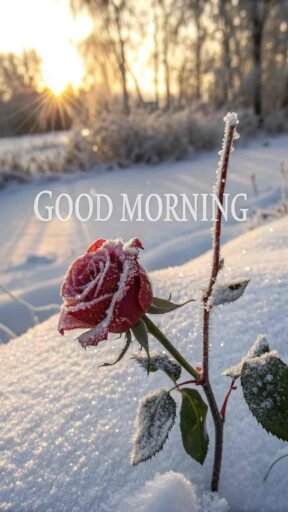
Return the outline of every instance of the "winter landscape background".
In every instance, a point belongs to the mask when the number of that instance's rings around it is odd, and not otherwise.
[[[248,411],[240,389],[234,392],[229,402],[225,427],[224,459],[219,494],[208,492],[213,446],[202,468],[185,453],[176,426],[171,432],[162,452],[148,462],[133,468],[128,461],[138,400],[150,390],[167,387],[167,377],[156,374],[147,376],[131,357],[137,346],[112,370],[98,366],[115,359],[122,341],[114,337],[85,352],[75,340],[77,332],[61,337],[57,331],[60,285],[69,264],[97,238],[140,238],[145,248],[140,257],[153,282],[155,294],[181,302],[200,294],[207,284],[211,254],[211,220],[203,221],[200,209],[197,220],[165,222],[165,214],[157,221],[121,221],[122,207],[121,194],[127,194],[131,203],[142,193],[144,202],[150,194],[188,196],[212,193],[223,130],[223,115],[230,110],[238,110],[240,139],[236,141],[228,174],[227,193],[248,195],[237,203],[237,213],[248,208],[248,220],[240,223],[230,213],[222,234],[225,267],[221,279],[242,277],[252,279],[243,298],[235,304],[218,308],[212,319],[211,373],[218,403],[222,402],[230,382],[221,372],[240,360],[259,334],[265,334],[271,346],[287,362],[288,250],[287,214],[288,203],[288,0],[150,0],[146,2],[131,0],[42,0],[12,1],[0,3],[3,15],[0,19],[0,321],[1,392],[0,429],[0,510],[12,512],[134,512],[285,512],[287,508],[287,459],[281,460],[264,483],[263,478],[271,462],[288,451],[287,444],[265,433]],[[43,190],[51,191],[51,198],[40,199],[43,216],[61,193],[69,194],[74,202],[80,194],[107,194],[113,200],[113,213],[107,221],[80,221],[74,214],[65,222],[54,217],[49,223],[38,220],[34,209],[35,197]],[[201,313],[198,301],[159,319],[160,326],[195,366],[200,359]],[[63,201],[61,211],[64,216],[68,212]],[[214,428],[209,417],[208,430]],[[211,204],[206,215],[211,218]]]

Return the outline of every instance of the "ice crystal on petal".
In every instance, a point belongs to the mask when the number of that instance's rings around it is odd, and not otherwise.
[[[167,390],[161,390],[150,393],[143,398],[140,402],[135,424],[136,430],[135,434],[132,440],[133,446],[131,457],[131,463],[135,465],[148,460],[162,449],[168,437],[169,432],[174,424],[176,415],[176,403]]]
[[[118,290],[116,291],[106,312],[106,316],[97,326],[86,333],[79,336],[78,340],[84,349],[95,339],[99,338],[99,340],[106,339],[108,333],[107,328],[112,318],[114,310],[115,304],[124,296],[127,279],[129,272],[133,270],[133,261],[127,260],[124,263],[118,286]]]

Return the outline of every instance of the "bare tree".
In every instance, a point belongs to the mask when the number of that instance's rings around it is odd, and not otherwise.
[[[252,50],[252,56],[254,80],[253,87],[253,107],[255,115],[258,117],[259,126],[261,126],[263,122],[263,105],[262,84],[263,56],[263,46],[265,25],[268,18],[269,12],[276,0],[240,0],[239,7],[246,10],[248,23],[250,26]]]
[[[87,8],[91,15],[95,23],[95,31],[100,30],[104,31],[104,37],[107,43],[114,55],[117,64],[122,91],[122,104],[124,113],[128,115],[130,111],[130,107],[127,76],[127,58],[126,39],[124,35],[124,30],[127,29],[126,23],[128,17],[132,15],[132,0],[71,0],[71,4],[74,10]]]
[[[154,88],[155,102],[157,109],[159,106],[159,99],[160,95],[159,90],[159,33],[160,29],[159,25],[158,2],[158,0],[152,0],[151,7],[153,15],[153,60],[154,82]]]
[[[29,51],[25,51],[19,55],[12,53],[6,53],[0,54],[0,97],[6,100],[18,94],[35,92],[43,83],[43,79],[41,69],[41,60],[35,50],[31,50]]]

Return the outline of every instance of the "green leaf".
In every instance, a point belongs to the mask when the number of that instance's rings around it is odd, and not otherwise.
[[[181,374],[181,368],[180,364],[166,354],[162,353],[152,352],[154,353],[150,353],[150,366],[149,368],[150,372],[155,372],[158,370],[162,370],[175,382],[178,380]],[[148,370],[148,359],[146,355],[138,354],[140,355],[134,355],[133,357],[144,369]]]
[[[131,331],[130,330],[125,333],[125,344],[122,350],[117,358],[114,362],[110,363],[104,363],[98,367],[105,367],[114,365],[118,363],[124,356],[128,350],[130,345],[132,341]]]
[[[203,464],[207,455],[209,440],[206,428],[206,418],[208,407],[197,390],[186,388],[181,388],[182,402],[180,414],[180,427],[184,449],[190,456],[201,464]]]
[[[283,440],[288,441],[288,366],[278,357],[276,352],[267,352],[258,357],[250,360],[244,363],[241,374],[241,383],[244,397],[250,410],[257,420],[267,432]]]
[[[140,319],[137,324],[134,325],[131,329],[136,339],[140,345],[145,351],[147,355],[148,364],[147,368],[147,372],[149,375],[150,361],[149,344],[148,333],[146,325],[142,319]]]
[[[135,465],[148,460],[163,448],[171,429],[174,424],[176,415],[176,403],[167,390],[162,390],[150,393],[142,399],[139,406],[135,424],[136,432],[132,442],[133,445],[131,457],[131,463]]]
[[[174,303],[169,300],[163,299],[154,296],[151,304],[147,312],[149,314],[164,314],[175,310],[189,303],[190,302],[195,301],[195,299],[191,299],[183,303],[179,304]]]

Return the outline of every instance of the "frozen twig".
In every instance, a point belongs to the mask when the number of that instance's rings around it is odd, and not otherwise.
[[[203,390],[208,401],[213,419],[215,430],[215,445],[214,460],[211,487],[212,492],[218,490],[221,467],[223,446],[223,420],[217,405],[209,379],[209,330],[210,312],[212,308],[210,301],[214,285],[216,281],[220,267],[220,248],[221,240],[222,212],[219,205],[216,212],[216,219],[213,227],[212,250],[212,266],[211,273],[207,289],[203,297],[203,325],[202,382]],[[223,206],[223,201],[230,155],[233,150],[233,142],[238,136],[236,129],[238,122],[238,117],[236,113],[228,113],[224,119],[225,125],[224,136],[216,173],[217,177],[215,192],[220,205]]]

